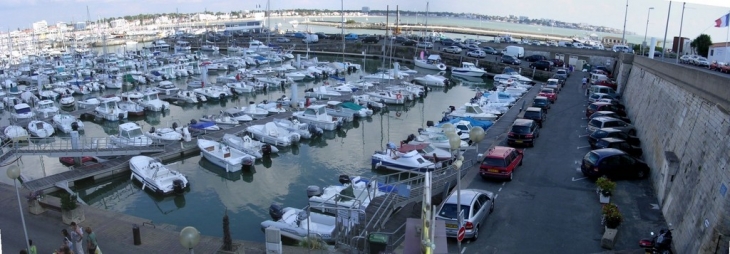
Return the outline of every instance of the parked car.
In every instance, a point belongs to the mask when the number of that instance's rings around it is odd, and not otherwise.
[[[479,189],[464,189],[459,192],[460,198],[460,205],[457,201],[457,192],[453,192],[440,206],[435,216],[436,220],[441,220],[445,221],[446,229],[446,237],[456,238],[459,229],[458,218],[460,211],[464,210],[464,226],[466,230],[465,237],[474,240],[478,239],[479,235],[479,231],[484,221],[494,211],[494,194],[488,191]]]
[[[723,67],[727,64],[723,62],[713,62],[709,67],[710,70],[718,71],[722,71],[722,67]]]
[[[554,66],[562,66],[564,65],[564,61],[560,59],[550,59],[549,61],[553,62]]]
[[[465,48],[464,49],[471,51],[481,50],[481,49],[478,45],[472,44],[467,44]]]
[[[532,120],[526,119],[516,119],[513,124],[508,134],[507,141],[508,145],[512,146],[515,145],[520,145],[524,144],[533,147],[535,142],[535,139],[539,137],[539,128],[536,122]]]
[[[605,72],[608,77],[611,77],[612,72],[610,71],[608,67],[604,66],[596,66],[591,69],[593,70],[600,70],[604,72]]]
[[[521,118],[525,119],[529,119],[535,121],[538,125],[539,129],[543,127],[543,124],[546,119],[546,114],[541,108],[537,107],[528,107],[522,114]]]
[[[542,88],[539,93],[538,96],[543,96],[549,99],[550,102],[554,104],[557,99],[557,93],[551,88]]]
[[[541,55],[531,55],[526,57],[523,59],[529,62],[535,62],[543,60],[547,60],[547,58],[545,56]]]
[[[600,99],[596,102],[604,102],[609,103],[613,105],[615,109],[619,110],[617,111],[625,112],[625,106],[617,99],[605,98],[601,98],[603,99]]]
[[[551,104],[548,98],[543,96],[536,96],[533,100],[532,107],[534,107],[541,108],[544,113],[548,113],[547,112],[549,108],[550,110]]]
[[[521,60],[517,59],[515,56],[509,55],[502,55],[501,60],[502,64],[503,63],[515,65],[519,65],[521,64]]]
[[[530,68],[541,69],[541,70],[550,71],[552,67],[552,63],[548,61],[543,60],[539,60],[534,62],[529,65]]]
[[[276,40],[276,42],[281,43],[286,43],[290,42],[290,39],[283,37],[278,37]]]
[[[723,66],[721,66],[721,70],[720,71],[724,73],[730,73],[730,63],[725,63],[725,65]]]
[[[549,78],[545,84],[545,88],[549,88],[554,90],[556,92],[560,92],[561,87],[560,84],[561,83],[559,79],[557,79],[551,78],[550,80]]]
[[[408,38],[400,36],[396,36],[398,37],[395,37],[394,41],[395,43],[399,43],[403,44],[402,43],[409,40]]]
[[[460,54],[462,51],[462,49],[460,47],[456,46],[450,46],[442,49],[443,52],[456,54]]]
[[[496,146],[488,150],[484,157],[480,166],[480,176],[484,179],[492,178],[503,179],[510,181],[512,180],[514,171],[517,167],[522,165],[522,161],[524,156],[523,151],[510,147]]]
[[[615,138],[603,138],[597,142],[596,147],[597,149],[610,148],[614,148],[622,151],[636,158],[640,158],[643,154],[643,150],[639,146],[635,146],[630,144],[626,141],[621,139]]]
[[[612,111],[598,111],[589,116],[588,119],[589,121],[595,118],[604,116],[606,117],[610,117],[614,118],[619,119],[627,123],[631,123],[630,119],[629,119],[626,117],[619,116],[619,115]]]
[[[416,47],[420,48],[424,48],[428,49],[433,48],[433,43],[429,42],[420,42],[418,43],[417,43]]]
[[[499,51],[498,51],[491,47],[482,47],[482,49],[485,53],[493,55],[497,55],[501,52]]]
[[[556,75],[563,76],[565,80],[566,79],[569,77],[570,77],[570,73],[567,70],[563,69],[559,69],[556,71]]]
[[[634,126],[619,119],[610,117],[603,117],[597,117],[590,120],[587,127],[588,131],[592,132],[598,129],[605,128],[611,128],[618,129],[625,132],[630,135],[636,135],[636,130]]]
[[[317,32],[319,33],[315,33],[318,37],[320,39],[332,39],[331,36],[326,34],[322,32]]]
[[[630,135],[618,129],[610,128],[602,128],[597,130],[590,134],[588,138],[588,142],[592,149],[596,149],[596,144],[600,139],[609,137],[621,139],[626,141],[630,144],[636,146],[640,146],[641,142],[639,138],[633,135]]]
[[[588,101],[591,103],[597,102],[602,99],[613,99],[613,96],[609,95],[611,94],[601,93],[594,93],[589,96]]]
[[[362,39],[362,43],[373,43],[375,44],[379,42],[379,41],[378,37],[374,36],[367,36]]]
[[[641,179],[646,177],[650,174],[650,169],[646,163],[641,160],[634,158],[620,150],[612,148],[605,148],[588,152],[584,157],[581,164],[581,171],[584,176],[595,179],[604,175],[612,179],[629,178],[637,178]]]
[[[447,39],[442,39],[438,41],[444,46],[451,46],[456,43],[455,42],[455,41],[451,39],[445,38]]]
[[[403,41],[402,44],[404,46],[414,46],[418,44],[418,42],[414,40],[405,40],[407,41]]]
[[[626,115],[625,111],[620,109],[619,107],[615,106],[611,103],[607,102],[594,102],[596,103],[591,103],[586,109],[585,113],[585,117],[588,117],[594,113],[598,111],[612,111],[616,113],[621,116],[626,116]]]
[[[709,67],[710,64],[708,60],[704,57],[699,57],[694,59],[693,59],[692,63],[697,66],[702,67]]]
[[[680,63],[687,64],[691,62],[691,57],[692,59],[693,55],[684,55],[680,57],[679,60]]]
[[[474,50],[472,51],[468,51],[466,55],[471,57],[482,58],[486,57],[486,53],[484,51],[480,50]]]

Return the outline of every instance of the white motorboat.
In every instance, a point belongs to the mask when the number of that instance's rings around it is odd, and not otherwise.
[[[119,108],[117,103],[119,99],[118,97],[114,98],[102,98],[100,104],[95,109],[95,113],[101,116],[104,120],[111,121],[119,121],[123,119],[127,119],[128,115],[128,112]]]
[[[257,107],[264,110],[268,111],[268,114],[276,114],[283,113],[287,112],[287,110],[283,105],[282,103],[278,102],[269,102],[266,100],[262,101],[264,102],[258,104]]]
[[[226,86],[231,89],[235,92],[240,94],[243,93],[250,93],[254,91],[254,87],[243,82],[229,82],[231,83],[226,83]]]
[[[372,116],[373,112],[373,110],[362,106],[356,103],[352,102],[343,102],[337,105],[340,106],[340,107],[354,111],[354,115],[357,117],[365,117]]]
[[[202,122],[212,122],[214,123],[222,129],[227,129],[232,128],[240,124],[238,120],[235,120],[230,117],[226,116],[225,116],[221,113],[218,115],[205,115],[198,119]]]
[[[262,119],[268,116],[269,112],[268,110],[257,107],[254,102],[249,102],[248,106],[242,109],[243,113],[250,116],[254,119]]]
[[[408,138],[408,144],[418,144],[429,143],[437,148],[449,150],[451,147],[447,136],[442,133],[424,133],[426,134],[421,134],[417,136],[412,134]],[[469,145],[467,141],[462,140],[460,144],[460,149],[466,149]]]
[[[422,156],[428,160],[434,161],[434,156],[438,162],[448,161],[453,158],[452,154],[447,150],[439,148],[427,143],[422,143],[420,144],[403,144],[397,149],[402,153],[407,153],[411,151],[417,151]],[[437,163],[437,167],[442,166]]]
[[[122,98],[118,96],[110,96],[109,99],[117,101],[117,106],[122,110],[128,112],[128,116],[145,116],[145,107],[140,104],[139,102],[142,97],[136,99],[129,97]],[[142,93],[136,93],[140,95]]]
[[[478,67],[474,64],[469,62],[462,62],[462,66],[457,68],[452,68],[451,73],[452,71],[452,75],[466,76],[473,77],[480,77],[486,74],[486,71]]]
[[[327,243],[334,243],[335,239],[334,237],[336,225],[336,217],[317,213],[310,213],[305,210],[289,207],[283,208],[277,204],[272,204],[268,211],[272,219],[264,221],[260,224],[263,230],[269,227],[275,227],[281,229],[281,236],[297,241],[301,241],[310,235],[316,235]]]
[[[235,135],[229,134],[224,134],[221,142],[227,145],[237,149],[245,153],[253,156],[257,159],[261,159],[264,155],[268,155],[272,153],[278,153],[279,149],[275,146],[251,139],[251,137],[245,135],[241,137]]]
[[[43,121],[40,121],[34,120],[29,122],[27,128],[31,135],[35,137],[44,138],[46,138],[52,136],[55,132],[54,127],[50,124]]]
[[[465,105],[456,109],[451,107],[451,111],[446,113],[451,117],[468,117],[472,118],[476,120],[485,121],[492,121],[497,120],[498,116],[494,114],[485,112],[482,109],[478,104],[466,103]]]
[[[232,147],[215,141],[203,139],[198,139],[197,144],[201,151],[203,157],[219,167],[225,168],[227,172],[236,172],[241,170],[244,165],[252,165],[256,158],[252,156]]]
[[[344,108],[339,104],[343,103],[339,101],[329,101],[325,104],[326,106],[326,110],[327,114],[337,117],[341,117],[344,122],[350,122],[354,120],[355,114],[357,114],[357,112],[348,108]]]
[[[161,195],[165,195],[173,193],[178,194],[182,194],[188,186],[189,183],[187,177],[176,171],[170,169],[159,161],[153,158],[145,156],[135,156],[130,159],[129,163],[132,173],[131,177],[142,183],[142,190],[148,188],[154,192]]]
[[[16,125],[9,125],[4,128],[3,133],[5,138],[9,141],[17,142],[18,141],[28,140],[29,136],[28,131],[24,128],[20,126]]]
[[[329,98],[342,96],[342,93],[334,91],[329,90],[324,86],[318,86],[318,87],[305,90],[305,96],[320,99],[325,99]]]
[[[152,139],[152,140],[165,142],[168,141],[183,141],[183,134],[176,131],[172,128],[166,127],[158,127],[152,126],[149,131],[144,133],[144,135]]]
[[[176,94],[181,90],[170,81],[162,81],[155,87],[159,94],[166,95],[172,95]]]
[[[60,95],[56,92],[52,90],[43,90],[39,92],[39,95],[40,99],[45,100],[52,100],[54,101],[59,98]],[[0,98],[1,97],[5,95],[0,94]],[[0,92],[1,93],[3,93],[4,92]]]
[[[372,100],[386,104],[395,104],[400,105],[405,104],[406,98],[403,94],[399,92],[387,91],[377,91],[373,92],[369,92],[365,93]]]
[[[284,128],[291,132],[295,132],[299,134],[301,138],[309,139],[314,135],[320,135],[324,132],[322,129],[310,125],[306,123],[302,123],[295,119],[290,120],[286,119],[280,119],[276,118],[272,120],[278,127]]]
[[[418,153],[418,151],[412,151],[405,153],[401,153],[393,142],[389,142],[384,151],[376,151],[371,157],[371,163],[374,168],[384,168],[392,170],[410,172],[425,172],[434,170],[436,167],[434,163],[426,159]]]
[[[419,84],[429,86],[435,86],[442,87],[447,85],[450,83],[448,78],[444,76],[446,71],[442,71],[436,74],[428,74],[424,76],[414,78],[413,81],[414,81]]]
[[[386,106],[385,104],[381,102],[376,100],[368,95],[364,94],[362,95],[353,95],[352,97],[353,101],[357,104],[368,108],[381,109],[385,107]]]
[[[95,98],[86,98],[88,99],[78,100],[76,103],[77,107],[82,109],[85,108],[93,108],[98,106],[101,102],[99,99]]]
[[[221,93],[221,92],[211,87],[204,87],[202,88],[197,88],[193,89],[193,92],[200,96],[204,96],[205,97],[209,100],[219,100],[223,98],[225,98],[225,93]]]
[[[52,100],[41,100],[36,103],[35,110],[37,115],[38,114],[44,117],[48,117],[53,116],[59,113],[59,109]]]
[[[83,122],[72,115],[64,113],[53,116],[52,121],[53,126],[60,131],[64,133],[70,133],[73,129],[74,123],[77,127],[77,131],[84,131],[84,126]]]
[[[285,74],[286,77],[291,79],[294,81],[302,81],[313,80],[314,78],[314,76],[310,74],[303,72],[290,72]]]
[[[190,51],[191,49],[191,45],[189,42],[185,41],[178,41],[175,43],[174,50],[177,51]]]
[[[142,99],[137,102],[147,110],[156,112],[168,110],[171,108],[169,102],[164,101],[160,99],[157,92],[150,90],[144,90]]]
[[[285,128],[280,127],[273,122],[269,122],[265,124],[254,125],[247,127],[246,131],[252,134],[254,138],[262,142],[282,147],[289,146],[301,139],[300,135],[296,132],[292,132]]]
[[[336,129],[341,126],[343,121],[340,118],[331,116],[327,114],[325,105],[311,105],[303,111],[295,112],[292,115],[299,121],[321,129],[331,131]]]
[[[254,118],[244,113],[243,111],[236,107],[232,108],[230,108],[226,109],[221,112],[222,116],[227,117],[228,117],[239,122],[239,123],[243,123],[252,121]]]
[[[29,105],[25,103],[18,103],[20,104],[16,104],[13,106],[14,110],[11,114],[12,118],[17,120],[26,119],[30,119],[36,116],[35,115],[35,114]]]
[[[110,145],[109,143],[110,148],[136,147],[145,146],[149,146],[153,144],[153,140],[143,134],[142,130],[138,124],[130,122],[119,125],[119,133],[116,135],[111,135],[109,138]]]
[[[70,94],[63,94],[59,100],[59,103],[64,107],[74,106],[76,102],[75,98]]]
[[[311,209],[331,214],[338,214],[337,209],[344,209],[348,210],[352,209],[364,211],[374,197],[375,198],[397,190],[395,187],[367,179],[357,176],[351,178],[346,175],[342,175],[338,178],[341,185],[333,185],[323,188],[316,186],[307,186],[307,195],[309,198],[309,204]]]
[[[194,92],[188,91],[178,91],[174,96],[174,98],[176,98],[178,102],[193,103],[199,103],[200,101],[198,97]]]
[[[518,72],[511,68],[505,68],[505,69],[502,74],[498,74],[494,76],[494,80],[497,81],[504,81],[512,79],[518,81],[522,83],[529,83],[533,82],[533,80],[522,75],[518,73]]]
[[[440,55],[436,54],[431,54],[425,59],[419,59],[418,57],[414,57],[414,63],[416,67],[432,70],[437,70],[442,71],[446,70],[447,66],[443,63],[442,62]]]

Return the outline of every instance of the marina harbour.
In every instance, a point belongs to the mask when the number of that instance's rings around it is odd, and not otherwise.
[[[289,147],[279,147],[279,153],[257,160],[253,166],[237,172],[229,172],[196,154],[166,162],[169,168],[186,175],[191,187],[182,195],[161,196],[151,191],[141,190],[142,184],[129,178],[131,173],[117,174],[110,178],[77,181],[71,188],[88,205],[147,219],[156,224],[169,224],[181,227],[194,225],[203,235],[222,236],[220,221],[226,210],[230,218],[232,236],[236,239],[251,241],[264,241],[260,223],[269,219],[268,208],[273,201],[288,207],[300,208],[307,205],[307,187],[313,185],[323,187],[337,184],[340,175],[369,177],[378,174],[394,173],[392,171],[374,170],[371,164],[371,157],[375,151],[382,151],[388,142],[398,143],[410,134],[418,134],[418,128],[425,128],[427,121],[439,121],[449,105],[459,106],[473,98],[478,90],[483,91],[492,87],[492,80],[485,78],[481,80],[475,77],[463,82],[453,78],[450,86],[431,88],[426,97],[401,105],[390,105],[368,117],[356,119],[333,131],[324,131],[321,136],[305,139]],[[159,112],[145,112],[145,116],[129,117],[129,121],[113,122],[87,117],[81,118],[85,126],[81,136],[102,138],[118,134],[120,123],[136,122],[145,133],[152,127],[169,127],[172,122],[188,123],[205,115],[216,115],[224,109],[247,107],[250,102],[261,103],[265,100],[273,102],[284,96],[303,102],[305,91],[337,80],[317,80],[309,82],[298,82],[279,88],[274,87],[264,91],[245,93],[225,99],[195,104],[171,103],[170,109]],[[29,181],[68,171],[68,167],[62,165],[56,157],[24,155],[16,162],[24,168],[23,177]],[[384,65],[381,60],[344,59],[348,61],[364,65],[365,69],[346,75],[347,81],[355,82]],[[76,96],[76,100],[134,90],[132,85],[121,90],[109,89],[102,92]],[[209,72],[208,81],[212,83],[234,72]],[[8,125],[12,109],[6,109],[1,115],[0,126]],[[172,80],[176,85],[184,90],[191,78]],[[436,72],[415,67],[419,76]],[[340,61],[343,59],[319,56],[319,61]],[[139,85],[141,91],[155,85]],[[12,183],[6,178],[0,178],[1,182]],[[69,137],[59,131],[57,137]],[[211,59],[219,57],[212,54]]]

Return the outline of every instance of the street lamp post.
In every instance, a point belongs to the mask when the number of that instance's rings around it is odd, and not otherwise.
[[[462,164],[461,156],[457,156],[458,159],[454,161],[454,166],[457,173],[457,184],[456,188],[457,198],[457,214],[461,212],[460,191],[461,193],[461,178],[460,167]],[[446,132],[451,150],[457,150],[457,155],[461,144],[461,138],[457,135],[455,131]],[[458,245],[458,249],[461,250],[461,243],[459,240]],[[459,229],[464,225],[461,225],[461,221],[459,221]]]
[[[194,254],[194,252],[193,248],[199,244],[200,240],[200,233],[196,228],[190,226],[183,228],[180,232],[180,234],[179,239],[182,246],[188,249],[190,254]]]
[[[648,44],[646,40],[647,35],[648,31],[648,27],[650,16],[651,10],[655,9],[653,8],[655,7],[650,7],[648,10],[646,26],[644,39],[643,41],[648,47]],[[642,45],[641,52],[642,56],[644,53],[644,45]]]
[[[30,251],[29,240],[27,230],[24,218],[24,215],[17,185],[17,178],[19,178],[20,174],[20,169],[17,165],[13,164],[8,167],[6,173],[9,178],[13,180],[19,207],[19,210],[24,233],[26,246],[26,250]]]
[[[679,59],[682,52],[684,48],[684,40],[682,37],[683,18],[685,9],[686,3],[683,3],[683,5],[680,23],[679,38],[679,45],[676,45],[677,50],[676,55],[676,63],[679,64]]]
[[[622,39],[621,43],[625,44],[625,39],[626,25],[627,21],[628,5],[628,0],[626,0],[625,14],[624,23],[622,34]]]

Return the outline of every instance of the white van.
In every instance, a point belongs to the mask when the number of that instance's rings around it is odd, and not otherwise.
[[[503,55],[508,55],[513,56],[520,59],[524,57],[525,55],[524,48],[519,46],[506,46],[503,51]]]
[[[608,80],[608,77],[606,75],[600,74],[592,73],[590,78],[591,84],[595,84],[596,83],[604,80]]]
[[[630,52],[630,48],[628,46],[624,45],[613,45],[612,50],[612,51],[617,52],[621,52],[628,53]]]
[[[305,33],[305,38],[302,39],[302,42],[306,44],[311,43],[318,43],[319,39],[317,34],[313,34],[307,33],[306,35]]]
[[[611,87],[596,85],[591,85],[590,90],[589,88],[590,94],[590,95],[597,94],[595,93],[607,94],[612,97],[616,98],[617,94]]]

